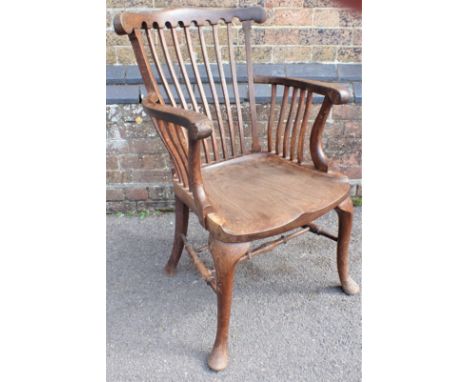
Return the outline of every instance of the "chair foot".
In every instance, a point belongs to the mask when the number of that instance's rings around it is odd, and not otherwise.
[[[343,292],[349,295],[357,294],[360,290],[359,286],[349,275],[349,245],[351,236],[353,213],[353,207],[351,199],[349,197],[336,207],[336,211],[339,219],[339,227],[337,247],[337,262],[338,272]]]
[[[341,287],[345,294],[346,293],[348,295],[354,295],[358,293],[359,293],[360,289],[359,285],[351,278],[350,277],[346,280],[342,281],[342,283]]]
[[[171,277],[175,275],[176,273],[176,266],[170,265],[171,264],[166,264],[166,267],[165,265],[164,270],[166,275]]]
[[[227,367],[228,363],[228,354],[227,343],[226,346],[220,346],[213,348],[208,358],[208,365],[211,370],[216,371],[221,371],[225,369]]]
[[[228,363],[228,348],[229,326],[232,298],[235,268],[238,261],[249,249],[251,243],[225,243],[215,239],[210,235],[209,242],[209,246],[213,259],[216,273],[218,314],[217,315],[217,329],[216,338],[211,353],[208,358],[208,366],[215,371],[220,371],[226,368]]]
[[[189,214],[189,210],[187,206],[176,196],[175,201],[175,227],[174,240],[171,255],[164,269],[166,274],[170,276],[175,275],[177,266],[181,256],[184,247],[184,243],[180,235],[186,235],[187,233]]]

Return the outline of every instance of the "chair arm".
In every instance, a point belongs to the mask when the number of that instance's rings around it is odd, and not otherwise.
[[[310,152],[314,165],[319,171],[328,172],[328,162],[322,146],[322,135],[330,111],[333,105],[337,105],[350,102],[351,98],[351,93],[348,87],[341,84],[329,83],[318,81],[309,80],[294,78],[262,76],[255,76],[254,80],[256,83],[288,86],[293,88],[311,91],[311,92],[321,94],[325,96],[314,122],[311,130],[310,143]],[[304,118],[307,122],[307,117]]]
[[[319,81],[296,78],[263,76],[254,76],[254,83],[272,84],[276,84],[310,90],[318,94],[324,95],[330,99],[332,103],[336,105],[348,103],[351,101],[351,92],[349,86],[342,84],[330,83]]]
[[[212,131],[212,122],[203,114],[183,109],[156,103],[145,97],[142,102],[144,110],[152,117],[179,125],[187,129],[189,138],[192,140],[197,140],[205,138],[211,135]]]
[[[142,102],[144,110],[154,119],[176,124],[187,129],[189,138],[188,147],[188,152],[187,175],[189,183],[189,189],[193,196],[195,209],[201,223],[204,227],[206,215],[213,210],[206,194],[204,188],[201,170],[201,145],[202,139],[212,135],[212,122],[203,114],[155,103],[146,97]]]

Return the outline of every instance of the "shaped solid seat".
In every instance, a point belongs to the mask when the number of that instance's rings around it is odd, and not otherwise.
[[[210,231],[216,234],[220,240],[232,242],[250,241],[282,233],[310,222],[335,207],[348,196],[349,186],[347,177],[338,173],[324,173],[269,153],[256,153],[203,167],[202,172],[206,193],[215,212],[207,215],[207,222]]]

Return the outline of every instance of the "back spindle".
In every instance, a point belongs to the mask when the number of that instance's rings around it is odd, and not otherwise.
[[[159,41],[161,45],[166,63],[172,79],[174,85],[178,94],[180,102],[183,108],[187,111],[188,107],[186,101],[173,65],[169,50],[166,41],[163,27],[158,27],[157,30]]]
[[[214,104],[221,141],[221,146],[223,155],[223,159],[228,159],[228,153],[226,145],[226,139],[223,121],[217,92],[212,72],[208,55],[204,33],[200,25],[198,28],[198,32],[202,53],[205,69],[207,73],[210,88]]]
[[[304,159],[303,153],[304,145],[304,141],[307,128],[308,122],[312,108],[313,91],[308,91],[306,100],[304,113],[299,134],[298,148],[297,155],[297,159],[298,163],[302,163]]]
[[[276,130],[276,143],[275,147],[276,151],[275,150],[276,154],[280,155],[281,142],[281,138],[283,134],[284,117],[286,112],[289,94],[289,91],[290,87],[288,86],[284,86],[283,96],[278,119],[278,124]]]
[[[232,38],[232,24],[227,22],[227,38],[229,57],[231,72],[232,80],[232,84],[235,100],[237,113],[238,127],[239,138],[240,146],[240,152],[242,155],[245,151],[244,141],[243,120],[238,86],[237,79],[237,71]]]
[[[185,38],[189,55],[198,89],[205,113],[210,120],[212,120],[212,117],[207,98],[206,96],[198,67],[198,64],[195,57],[193,44],[189,27],[183,26]],[[216,139],[217,133],[213,130],[211,138],[212,151],[214,156],[215,161],[219,160],[219,156],[217,143]],[[206,158],[208,164],[211,160],[210,159],[209,149]]]
[[[234,128],[229,95],[227,87],[221,55],[220,48],[218,32],[218,25],[212,25],[213,39],[214,39],[216,60],[221,83],[222,90],[225,102],[225,106],[227,114],[228,120],[228,124],[230,135],[231,150],[232,156],[235,156],[235,141]]]
[[[288,153],[288,144],[290,132],[293,121],[293,115],[298,89],[297,87],[294,87],[293,90],[289,113],[283,138],[283,157],[286,158]]]
[[[305,97],[306,90],[301,88],[300,92],[299,101],[296,114],[294,121],[294,124],[291,136],[289,159],[292,161],[294,160],[295,153],[298,133],[300,124],[302,119],[301,116],[303,113]]]

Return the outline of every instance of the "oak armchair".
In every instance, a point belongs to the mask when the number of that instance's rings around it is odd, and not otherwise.
[[[216,337],[208,362],[210,368],[217,371],[226,368],[228,360],[228,332],[235,265],[307,232],[323,235],[337,242],[338,273],[343,291],[348,294],[358,293],[359,287],[348,275],[348,249],[351,232],[353,209],[349,194],[349,181],[344,175],[329,171],[326,157],[322,148],[322,133],[332,105],[347,103],[350,97],[348,89],[339,85],[301,79],[259,76],[254,74],[251,41],[252,23],[264,23],[266,15],[262,7],[232,9],[196,8],[169,9],[151,12],[123,13],[114,18],[115,32],[129,36],[147,92],[142,102],[172,159],[176,212],[175,234],[172,252],[164,271],[173,275],[184,247],[204,279],[218,297],[218,323]],[[189,210],[196,214],[200,223],[209,233],[208,247],[213,259],[215,271],[210,271],[197,256],[202,249],[196,249],[186,240]],[[265,130],[266,146],[262,148],[256,111],[255,90],[257,85],[271,86],[271,104],[268,123]],[[319,228],[313,221],[333,209],[339,214],[338,237]],[[239,82],[237,58],[245,58],[247,81],[246,90]],[[310,125],[314,93],[324,96],[318,114]],[[242,113],[242,90],[250,105],[247,119]],[[255,247],[251,243],[276,235],[282,235]],[[207,37],[211,39],[215,59],[210,63],[210,52]],[[238,34],[243,45],[234,45],[234,34]],[[310,151],[310,161],[304,152],[306,141]],[[225,37],[227,43],[221,44],[221,37]]]

